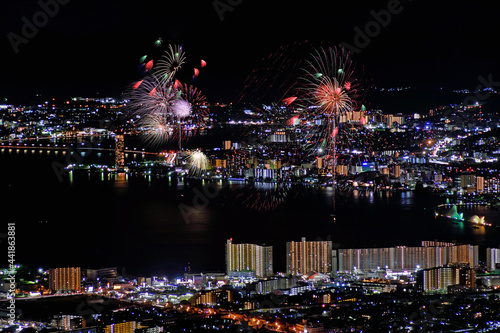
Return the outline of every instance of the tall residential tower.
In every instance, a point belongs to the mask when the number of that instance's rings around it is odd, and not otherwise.
[[[287,274],[308,274],[312,272],[324,273],[324,274],[332,272],[332,241],[307,241],[304,236],[300,242],[291,241],[286,243],[286,256]]]
[[[55,268],[49,270],[49,288],[53,291],[79,291],[81,288],[81,271],[80,267],[66,267],[64,268]]]
[[[262,246],[254,244],[233,244],[230,238],[226,243],[226,270],[227,274],[238,271],[254,271],[256,277],[266,277],[273,274],[272,246]]]

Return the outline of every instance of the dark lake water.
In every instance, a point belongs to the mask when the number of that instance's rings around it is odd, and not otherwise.
[[[336,222],[332,217],[332,188],[279,187],[269,184],[257,184],[252,187],[241,182],[207,184],[199,181],[183,182],[168,177],[112,175],[97,173],[64,173],[60,182],[51,165],[55,160],[66,164],[68,152],[2,148],[0,152],[0,175],[2,219],[6,234],[8,222],[16,222],[16,260],[34,267],[79,266],[85,268],[124,267],[128,273],[181,275],[189,262],[192,271],[223,271],[225,267],[225,240],[231,237],[235,243],[244,242],[273,245],[275,271],[283,271],[285,267],[285,242],[306,237],[310,240],[332,240],[335,246],[343,248],[406,245],[418,245],[421,240],[458,241],[492,247],[500,246],[500,228],[494,226],[474,228],[469,224],[457,224],[434,218],[434,208],[445,200],[435,196],[416,196],[411,192],[356,193],[338,198],[336,204]],[[474,215],[486,216],[485,221],[500,226],[500,211],[481,207],[461,210],[467,219]],[[106,151],[87,151],[83,162],[113,163],[113,153]],[[128,154],[127,159],[143,160],[147,156]]]

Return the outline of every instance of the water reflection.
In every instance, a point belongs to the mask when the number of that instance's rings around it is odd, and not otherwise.
[[[128,178],[129,177],[127,173],[123,172],[118,172],[120,173],[114,174],[113,185],[117,193],[124,193],[128,188],[129,187]]]
[[[123,173],[78,171],[66,173],[64,185],[79,197],[103,196],[120,204],[122,211],[133,211],[135,215],[131,217],[117,209],[112,211],[120,217],[113,217],[105,223],[119,223],[112,221],[130,220],[131,226],[139,220],[147,226],[154,224],[169,225],[175,222],[177,226],[195,238],[186,239],[186,244],[193,244],[192,239],[200,237],[199,232],[222,233],[224,237],[229,231],[236,237],[245,237],[248,242],[262,242],[271,238],[264,232],[265,228],[280,228],[279,240],[276,245],[281,246],[282,242],[301,237],[308,232],[313,236],[333,234],[333,240],[345,246],[356,245],[366,246],[403,244],[408,241],[433,239],[483,243],[497,241],[500,228],[479,226],[475,228],[468,222],[457,224],[433,217],[433,211],[444,198],[429,196],[414,196],[412,192],[395,192],[379,191],[375,193],[361,189],[353,189],[347,197],[340,194],[336,210],[337,221],[333,229],[331,221],[333,192],[331,187],[313,188],[301,188],[296,200],[296,191],[291,191],[272,183],[249,183],[234,181],[226,182],[188,181],[170,176],[159,177],[152,174],[134,175]],[[39,155],[39,146],[33,148],[1,148],[2,156],[9,156],[8,165],[17,161],[32,173],[35,164],[35,174],[39,175],[44,166],[48,166],[49,177],[54,175],[50,166],[54,159],[63,162],[76,159],[67,154],[68,150],[61,150],[56,159],[57,152]],[[486,216],[485,221],[493,224],[500,219],[500,212],[483,207],[462,208],[467,222],[472,215]],[[115,157],[112,152],[88,152],[83,163],[93,163],[112,164]],[[208,205],[193,204],[196,188],[202,193],[209,190]],[[183,218],[179,208],[179,200],[194,208],[188,224]],[[215,236],[207,236],[205,242],[224,243]],[[137,153],[137,159],[149,159]],[[144,211],[144,218],[136,211]],[[32,159],[24,159],[23,154]]]

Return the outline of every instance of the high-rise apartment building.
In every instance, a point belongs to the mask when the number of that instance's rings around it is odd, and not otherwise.
[[[273,274],[273,257],[272,246],[262,246],[254,244],[233,244],[230,238],[226,243],[226,270],[227,274],[237,271],[254,271],[257,278],[258,277],[266,277]]]
[[[459,268],[455,267],[434,267],[436,268],[425,269],[423,273],[423,288],[425,292],[440,291],[446,291],[448,286],[457,285],[460,283],[460,275]]]
[[[287,274],[308,274],[312,272],[329,273],[332,271],[332,241],[307,241],[304,236],[300,242],[291,241],[286,243],[286,260]]]
[[[65,268],[55,268],[49,270],[49,288],[53,291],[79,291],[81,288],[81,271],[80,267],[67,267]]]
[[[485,191],[485,181],[484,177],[480,176],[477,176],[476,179],[476,192],[481,193]]]
[[[393,270],[413,270],[444,266],[449,264],[468,265],[473,268],[478,266],[478,246],[466,244],[462,245],[448,244],[443,244],[436,246],[432,246],[410,247],[402,246],[387,248],[342,249],[338,249],[338,270],[349,272],[374,270],[378,268],[387,268]]]
[[[115,323],[108,325],[107,325],[103,328],[104,333],[134,333],[136,329],[139,329],[143,327],[135,321],[126,321],[128,322],[119,323]]]
[[[486,253],[486,259],[487,269],[491,271],[495,271],[496,269],[500,269],[500,249],[496,248],[487,248]]]

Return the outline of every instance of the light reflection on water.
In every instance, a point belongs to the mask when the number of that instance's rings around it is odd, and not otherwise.
[[[415,243],[422,240],[438,240],[476,243],[489,246],[498,246],[499,228],[479,226],[476,230],[467,222],[455,224],[448,220],[434,218],[434,209],[444,198],[428,196],[419,197],[410,192],[372,192],[353,190],[350,196],[339,196],[336,202],[336,223],[332,222],[332,188],[300,188],[291,196],[285,196],[285,201],[267,211],[250,209],[243,199],[271,191],[280,195],[284,192],[274,183],[255,183],[252,187],[242,182],[190,182],[166,176],[133,176],[125,173],[65,174],[63,183],[58,182],[50,165],[55,160],[64,161],[66,152],[62,149],[61,154],[39,154],[37,149],[22,149],[18,152],[1,148],[0,160],[3,174],[9,175],[2,184],[11,185],[13,193],[5,202],[12,207],[12,219],[21,224],[27,224],[26,236],[35,247],[44,248],[43,257],[60,257],[60,245],[72,249],[66,262],[56,263],[65,265],[74,260],[81,260],[84,266],[124,265],[135,267],[155,265],[178,271],[187,261],[191,262],[193,270],[212,269],[224,270],[224,242],[231,236],[238,242],[266,243],[274,246],[275,266],[280,270],[284,264],[284,249],[286,241],[299,240],[303,236],[309,239],[328,238],[344,247],[362,247],[403,245],[407,242]],[[466,209],[459,208],[467,220],[474,215],[485,216],[488,223],[499,224],[500,212],[480,206]],[[94,163],[113,162],[114,156],[109,152],[90,153],[84,158]],[[85,232],[73,234],[71,239],[60,230],[66,230],[68,224],[82,226]],[[33,208],[26,210],[21,199],[23,195]],[[189,219],[182,214],[181,203],[188,207]],[[242,200],[227,200],[227,195],[239,194]],[[81,249],[74,244],[94,244],[91,248]],[[277,200],[274,196],[267,197],[259,196],[260,200]],[[40,219],[49,220],[46,226],[37,224]],[[201,198],[199,193],[205,193],[205,199]],[[136,158],[144,158],[142,154],[137,154]]]

